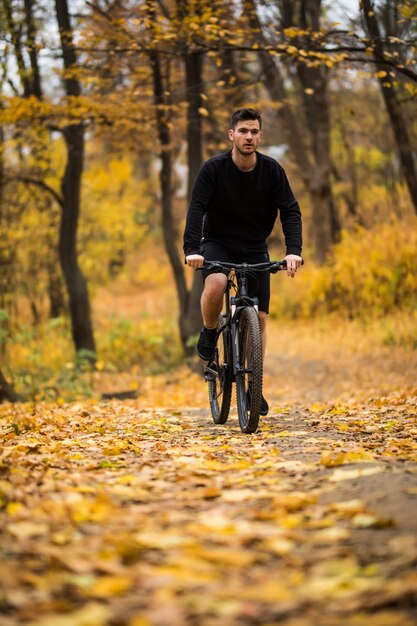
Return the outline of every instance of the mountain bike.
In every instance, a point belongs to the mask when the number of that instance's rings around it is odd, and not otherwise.
[[[286,261],[276,261],[253,264],[243,263],[239,264],[219,261],[205,261],[204,269],[225,270],[229,272],[224,298],[225,302],[224,310],[220,316],[217,328],[216,345],[213,358],[203,369],[204,378],[208,384],[208,390],[211,413],[213,420],[216,424],[225,424],[228,418],[231,404],[232,386],[235,382],[238,417],[241,430],[245,433],[253,433],[258,429],[262,397],[263,371],[262,336],[258,312],[258,299],[249,297],[248,292],[248,276],[265,271],[274,273],[287,268]]]

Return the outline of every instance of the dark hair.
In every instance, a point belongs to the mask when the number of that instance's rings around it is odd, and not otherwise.
[[[259,122],[260,128],[262,128],[262,119],[260,113],[254,109],[250,108],[244,108],[236,111],[232,114],[231,119],[231,128],[234,129],[239,121],[244,120],[258,120]]]

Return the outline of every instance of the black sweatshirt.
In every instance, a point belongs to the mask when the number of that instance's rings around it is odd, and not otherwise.
[[[249,172],[243,172],[234,163],[230,151],[205,161],[196,179],[187,216],[184,234],[184,255],[199,254],[202,237],[206,240],[213,240],[233,248],[259,250],[266,248],[266,239],[271,234],[279,209],[286,247],[286,253],[300,255],[302,247],[301,213],[282,166],[272,158],[257,152],[256,168]]]

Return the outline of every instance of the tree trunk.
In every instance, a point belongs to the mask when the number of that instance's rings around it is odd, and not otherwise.
[[[200,53],[189,53],[186,49],[185,54],[186,81],[188,105],[187,123],[188,155],[188,205],[191,198],[194,183],[203,160],[203,140],[201,115],[199,110],[202,105],[202,58]],[[200,301],[203,287],[200,273],[195,271],[192,287],[189,293],[185,309],[182,316],[182,334],[185,338],[185,349],[187,354],[191,354],[191,348],[188,344],[188,339],[197,334],[201,327]]]
[[[63,202],[59,243],[59,250],[60,260],[68,292],[73,339],[77,352],[84,350],[89,351],[85,358],[94,363],[96,350],[91,320],[90,305],[86,281],[79,266],[76,247],[78,222],[80,210],[81,183],[84,161],[84,129],[81,123],[66,126],[63,132],[67,148],[67,160],[64,174],[61,184]],[[79,96],[81,91],[79,82],[74,72],[76,64],[76,58],[68,9],[67,0],[55,0],[57,20],[60,32],[61,45],[65,70],[72,70],[71,75],[65,77],[65,85],[67,96]]]
[[[191,292],[187,289],[184,270],[184,264],[178,252],[173,217],[172,199],[173,195],[172,182],[172,153],[170,132],[165,99],[165,91],[159,54],[151,51],[150,56],[153,74],[154,101],[155,105],[159,140],[161,147],[161,163],[160,180],[162,200],[162,223],[165,248],[172,268],[179,302],[179,325],[180,337],[184,352],[188,355],[192,352],[189,345],[189,338],[196,333],[201,324],[201,318],[199,312],[199,298],[201,294],[201,277],[196,275]],[[193,150],[192,154],[194,159],[195,152]]]
[[[317,260],[323,264],[327,253],[333,243],[339,240],[341,228],[334,204],[331,181],[330,124],[330,119],[327,90],[327,70],[321,67],[317,68],[308,68],[303,64],[299,64],[297,71],[303,94],[304,108],[311,137],[311,147],[313,166],[309,168],[309,174],[306,185],[312,204],[314,242]]]
[[[162,199],[162,222],[165,248],[172,268],[179,302],[179,325],[180,337],[183,349],[186,355],[191,355],[193,349],[189,342],[190,338],[197,333],[201,325],[201,317],[199,303],[202,289],[201,276],[195,275],[191,290],[187,289],[183,260],[178,253],[176,231],[174,225],[172,200],[173,196],[172,181],[172,152],[169,113],[169,104],[161,66],[160,54],[152,50],[150,57],[153,76],[153,90],[159,141],[161,148],[161,166],[160,179]],[[186,82],[189,101],[189,107],[187,115],[187,139],[188,143],[187,158],[189,170],[188,195],[201,164],[202,144],[202,135],[200,114],[197,109],[201,106],[201,56],[190,54],[188,58],[185,51]],[[149,16],[155,20],[155,5],[149,5]],[[186,5],[181,2],[180,11],[186,11]]]
[[[24,0],[25,12],[25,17],[27,32],[27,39],[31,70],[30,83],[30,87],[31,93],[41,100],[42,97],[41,81],[38,60],[38,51],[36,45],[36,32],[35,23],[33,15],[34,1],[32,0]]]
[[[11,36],[19,78],[22,86],[23,87],[24,97],[29,97],[31,94],[31,86],[30,75],[26,66],[22,42],[21,35],[21,30],[18,25],[16,25],[13,15],[13,6],[11,0],[3,0],[3,6],[9,32]]]
[[[59,242],[59,253],[61,265],[69,297],[69,308],[71,320],[72,335],[76,351],[84,350],[88,351],[87,359],[94,363],[96,350],[91,320],[90,305],[86,281],[79,266],[76,247],[78,222],[80,207],[80,195],[81,179],[83,168],[84,138],[84,130],[80,124],[65,128],[65,136],[67,147],[67,161],[61,186],[62,190],[63,202]]]
[[[159,54],[151,51],[150,58],[153,76],[153,86],[155,110],[158,132],[158,137],[161,148],[160,156],[161,160],[160,182],[162,201],[162,223],[165,248],[172,268],[179,302],[179,322],[181,342],[185,348],[186,338],[183,334],[182,323],[182,316],[188,305],[188,295],[183,266],[177,249],[175,231],[173,220],[173,214],[172,199],[173,195],[172,182],[172,150],[168,114],[165,101],[165,92]]]
[[[402,172],[408,188],[415,212],[417,213],[417,167],[414,150],[411,141],[406,122],[402,112],[400,104],[397,97],[393,80],[390,73],[392,71],[390,67],[382,65],[381,70],[385,70],[386,76],[378,76],[378,80],[392,126],[399,153]],[[381,61],[384,59],[384,50],[374,6],[371,0],[362,0],[362,8],[368,34],[374,46],[374,56],[376,60]]]
[[[327,78],[324,68],[311,68],[301,65],[297,67],[298,78],[303,92],[303,110],[299,112],[289,103],[289,96],[281,70],[267,52],[260,51],[259,56],[265,85],[273,100],[282,104],[277,113],[281,120],[284,134],[297,165],[298,172],[309,195],[312,209],[312,230],[317,261],[323,262],[332,244],[339,239],[340,225],[333,198],[331,180],[330,131],[330,124],[327,91]],[[292,2],[284,2],[280,5],[284,27],[295,25],[297,20],[307,19],[306,2],[301,3],[300,16],[294,17],[294,6]],[[250,7],[250,18],[253,29],[257,31],[260,43],[265,44],[259,19],[257,15],[254,0],[247,0]],[[310,8],[310,20],[316,20],[319,13],[315,10],[320,3],[314,0]],[[308,133],[301,130],[299,118],[306,118],[308,126]],[[307,134],[311,137],[310,142],[305,141]]]
[[[63,291],[62,279],[57,266],[53,259],[47,264],[48,280],[49,310],[49,317],[53,319],[65,315],[66,309]]]
[[[4,402],[2,401],[17,402],[22,401],[22,397],[17,394],[12,385],[8,383],[1,370],[0,371],[0,403]]]
[[[202,122],[199,110],[202,106],[201,90],[202,86],[202,58],[201,53],[187,53],[187,50],[184,55],[186,75],[186,91],[188,104],[187,117],[187,142],[188,178],[188,200],[190,199],[193,186],[203,159],[202,134]]]

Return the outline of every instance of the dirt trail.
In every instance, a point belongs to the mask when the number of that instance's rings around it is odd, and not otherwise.
[[[345,402],[377,398],[394,392],[403,393],[417,388],[417,351],[395,345],[389,346],[383,345],[380,338],[372,336],[372,331],[368,333],[356,325],[347,321],[335,323],[329,320],[321,323],[287,322],[279,326],[274,320],[269,326],[268,337],[268,351],[265,362],[265,388],[275,402],[303,404]]]
[[[127,389],[136,382],[137,400],[88,401],[65,405],[0,405],[2,455],[0,459],[0,626],[290,626],[416,626],[417,617],[417,352],[385,344],[350,324],[270,324],[268,353],[265,369],[265,394],[272,408],[254,435],[241,434],[234,405],[225,426],[213,425],[207,407],[207,390],[201,376],[184,365],[172,372],[153,377],[129,373],[116,377],[99,375],[96,389]]]
[[[1,464],[4,512],[0,520],[1,559],[0,566],[0,626],[239,626],[414,626],[417,619],[417,504],[416,396],[396,397],[386,401],[347,408],[275,407],[255,435],[241,435],[234,411],[225,426],[214,426],[206,409],[143,409],[140,401],[89,403],[62,406],[0,407],[4,446]]]

